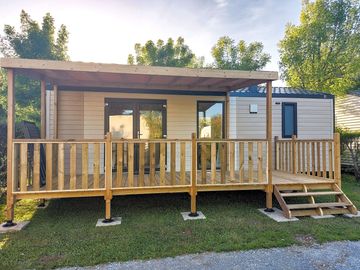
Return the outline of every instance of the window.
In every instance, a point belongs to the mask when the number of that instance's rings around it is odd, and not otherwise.
[[[198,101],[197,112],[197,121],[198,127],[197,131],[198,135],[198,138],[204,138],[219,139],[223,138],[224,134],[224,103],[215,101]]]
[[[285,138],[291,138],[293,134],[294,135],[297,135],[297,104],[295,103],[282,103],[282,137]]]

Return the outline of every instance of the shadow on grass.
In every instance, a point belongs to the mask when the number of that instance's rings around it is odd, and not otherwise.
[[[16,206],[18,217],[20,212],[33,212],[31,222],[25,230],[0,236],[0,269],[49,268],[79,265],[92,265],[115,261],[156,258],[208,251],[216,252],[285,246],[298,243],[299,235],[310,235],[319,242],[348,239],[353,240],[360,239],[360,220],[351,220],[340,217],[328,220],[315,220],[303,217],[300,222],[286,223],[276,223],[260,213],[257,209],[265,206],[265,193],[253,191],[243,191],[239,192],[220,192],[198,193],[198,209],[205,214],[207,220],[183,221],[180,212],[190,210],[190,199],[188,194],[168,194],[115,197],[112,201],[112,216],[122,216],[123,223],[118,226],[96,228],[95,224],[98,218],[103,218],[105,210],[103,198],[60,199],[51,201],[46,209],[37,210],[33,201]],[[359,202],[360,186],[351,183],[344,186],[356,194],[354,199]]]

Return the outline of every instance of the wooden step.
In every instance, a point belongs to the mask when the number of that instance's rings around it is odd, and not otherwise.
[[[319,214],[320,213],[316,210],[318,209],[302,209],[298,210],[291,210],[291,215],[292,217],[311,216],[318,216]],[[324,208],[323,210],[322,208],[323,215],[332,215],[347,214],[351,213],[349,209],[347,208]]]
[[[334,195],[338,195],[342,194],[342,192],[334,191],[326,191],[324,192],[297,192],[287,193],[289,192],[284,193],[280,193],[282,197],[298,197],[315,196],[319,196]]]
[[[347,203],[341,202],[329,202],[331,203],[327,203],[303,204],[287,204],[288,209],[292,210],[293,209],[305,209],[320,208],[339,207],[345,207],[350,206],[352,205]]]

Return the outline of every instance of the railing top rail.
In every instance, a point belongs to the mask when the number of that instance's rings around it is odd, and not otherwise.
[[[150,143],[155,142],[153,143],[168,142],[191,142],[191,139],[155,139],[116,139],[112,138],[111,142],[118,143],[134,142],[135,143]]]
[[[294,139],[295,141],[300,142],[334,142],[334,139]],[[275,141],[280,142],[290,142],[293,140],[291,139],[278,139]]]
[[[13,143],[104,143],[107,141],[104,139],[15,139],[14,138]]]
[[[267,140],[265,139],[198,139],[195,141],[200,142],[214,142],[218,143],[225,142],[267,142]]]

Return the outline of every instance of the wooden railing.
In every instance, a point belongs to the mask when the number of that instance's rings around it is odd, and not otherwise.
[[[14,192],[21,192],[54,191],[100,190],[105,188],[102,179],[103,175],[101,168],[104,164],[101,164],[101,154],[104,150],[105,140],[78,140],[74,141],[54,140],[32,139],[16,139],[13,144],[14,150],[14,158],[13,162],[14,176]]]
[[[267,184],[267,140],[225,140],[189,139],[151,139],[147,140],[133,139],[112,139],[110,132],[105,139],[93,140],[56,140],[34,139],[15,139],[13,143],[14,150],[13,165],[13,191],[15,195],[31,194],[41,196],[47,193],[57,194],[64,197],[66,192],[75,193],[79,196],[94,196],[108,194],[104,196],[111,199],[113,191],[117,194],[126,194],[135,193],[146,188],[155,194],[157,189],[162,189],[171,192],[196,191],[200,186],[263,184]]]
[[[153,187],[170,186],[190,186],[191,157],[191,139],[176,140],[168,139],[151,139],[147,140],[135,139],[122,139],[118,140],[114,139],[112,142],[112,156],[113,184],[113,188],[136,187],[140,187],[149,186]]]
[[[267,164],[266,160],[267,154],[267,140],[214,140],[200,139],[197,140],[198,160],[198,167],[200,174],[197,180],[197,184],[203,185],[220,184],[233,184],[237,183],[241,184],[250,183],[267,183],[267,176],[266,172]]]
[[[275,136],[275,169],[278,170],[294,174],[298,174],[329,179],[334,179],[340,182],[340,142],[338,134],[334,134],[334,139],[324,139],[310,140],[298,139],[294,136],[290,139],[280,140]]]

